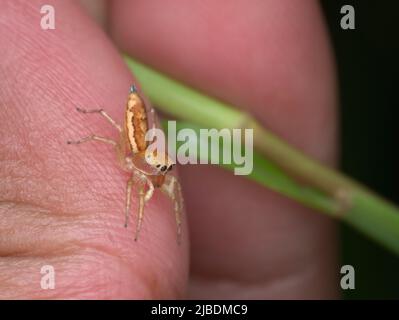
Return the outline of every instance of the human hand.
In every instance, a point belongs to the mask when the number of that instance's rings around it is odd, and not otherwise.
[[[179,166],[186,201],[188,225],[184,224],[182,244],[177,246],[172,204],[158,193],[148,205],[139,242],[134,242],[134,226],[123,228],[124,188],[128,177],[118,168],[112,148],[94,144],[71,148],[64,144],[67,140],[93,133],[114,137],[116,133],[99,117],[85,117],[74,111],[75,106],[91,108],[101,106],[121,123],[128,87],[134,83],[116,48],[123,50],[147,64],[209,94],[246,109],[283,138],[325,163],[334,164],[336,129],[335,113],[336,102],[333,64],[320,11],[315,1],[256,1],[214,2],[172,0],[166,5],[160,1],[111,1],[106,15],[112,43],[95,23],[72,1],[50,1],[56,11],[56,30],[40,29],[40,1],[3,1],[0,5],[1,110],[0,141],[0,298],[101,298],[112,299],[135,298],[332,298],[337,296],[335,231],[331,221],[242,178],[212,166]],[[40,289],[40,270],[43,265],[53,265],[56,273],[55,290]],[[133,196],[133,218],[138,198]]]

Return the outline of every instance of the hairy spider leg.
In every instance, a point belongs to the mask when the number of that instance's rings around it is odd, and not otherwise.
[[[76,110],[79,112],[84,114],[97,113],[101,115],[103,117],[113,126],[120,132],[122,132],[122,127],[115,121],[102,109],[96,109],[88,110],[77,107]]]
[[[114,146],[118,145],[117,144],[117,142],[111,139],[95,135],[90,135],[75,141],[67,141],[67,144],[79,144],[91,141],[97,141],[113,145]]]
[[[165,182],[162,184],[161,189],[174,203],[174,210],[177,229],[177,238],[179,244],[181,241],[181,227],[182,221],[181,219],[184,205],[180,182],[175,177],[169,175],[165,177]]]
[[[154,187],[152,183],[148,178],[144,176],[146,181],[144,182],[146,183],[141,183],[138,190],[139,196],[139,202],[137,220],[135,236],[135,241],[139,240],[138,239],[142,224],[144,216],[144,209],[145,203],[149,201],[153,195],[154,189]],[[148,186],[148,190],[146,192],[145,189],[146,184]]]

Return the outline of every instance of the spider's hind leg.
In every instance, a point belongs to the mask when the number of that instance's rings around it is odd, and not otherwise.
[[[113,145],[114,146],[118,145],[117,144],[117,142],[111,139],[95,135],[91,135],[86,137],[85,137],[75,141],[67,141],[67,144],[79,144],[91,141],[97,141]]]
[[[67,141],[67,144],[79,144],[90,141],[97,141],[113,145],[114,146],[118,146],[118,142],[115,141],[111,139],[99,136],[92,134],[94,135],[87,136],[78,140],[74,141]],[[103,117],[121,133],[122,133],[122,129],[120,125],[109,116],[103,109],[99,109],[87,110],[77,107],[76,110],[81,113],[87,114],[92,113],[97,113],[101,115]]]
[[[120,132],[122,132],[122,127],[114,120],[102,109],[96,109],[88,110],[77,107],[76,110],[81,113],[86,114],[93,113],[97,113],[101,115],[103,117],[113,126]]]

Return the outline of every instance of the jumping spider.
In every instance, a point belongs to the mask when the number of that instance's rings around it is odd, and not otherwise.
[[[130,89],[125,111],[125,119],[123,127],[116,123],[103,109],[89,110],[85,110],[80,108],[76,108],[77,111],[85,114],[94,113],[98,113],[119,131],[119,141],[115,141],[111,139],[95,135],[88,136],[76,141],[68,141],[67,144],[79,144],[90,141],[97,141],[109,144],[115,147],[120,165],[126,171],[131,172],[131,176],[127,182],[126,193],[125,220],[125,227],[127,227],[131,203],[131,193],[133,183],[138,186],[139,199],[138,214],[135,237],[135,242],[138,238],[144,215],[144,206],[151,198],[155,188],[160,188],[174,203],[174,209],[177,228],[177,232],[178,242],[180,242],[181,234],[181,217],[183,209],[183,201],[180,184],[176,177],[167,174],[175,164],[170,158],[166,152],[159,152],[157,149],[152,152],[146,152],[149,143],[144,139],[149,127],[146,107],[135,86],[133,84]],[[153,127],[155,127],[154,112],[152,108],[151,110]]]

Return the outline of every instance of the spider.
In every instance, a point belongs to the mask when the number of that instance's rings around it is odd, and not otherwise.
[[[92,114],[96,113],[102,116],[114,127],[119,131],[119,140],[117,141],[97,135],[90,135],[76,141],[67,141],[68,144],[79,144],[91,141],[96,141],[112,145],[116,150],[118,161],[122,169],[131,173],[131,175],[127,182],[126,191],[125,216],[125,222],[124,226],[127,227],[131,204],[131,195],[133,183],[137,185],[139,197],[138,212],[135,236],[135,241],[137,241],[141,227],[144,215],[144,205],[152,198],[155,187],[160,189],[174,202],[174,210],[177,229],[177,240],[180,244],[181,232],[181,217],[183,209],[183,201],[180,184],[176,177],[168,174],[175,164],[166,152],[161,152],[157,150],[150,152],[146,152],[149,142],[144,139],[149,127],[146,106],[136,87],[132,85],[129,93],[125,111],[124,127],[122,127],[115,121],[102,109],[88,110],[76,108],[77,111],[84,114]],[[152,124],[155,129],[154,111],[151,107]]]

